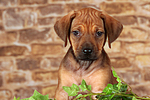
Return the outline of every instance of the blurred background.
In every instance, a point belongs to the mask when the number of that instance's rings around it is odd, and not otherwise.
[[[49,94],[49,98],[53,98],[57,84],[58,78],[58,72],[59,65],[69,46],[63,48],[63,41],[58,37],[54,31],[53,26],[56,21],[57,20],[71,11],[76,10],[87,7],[95,7],[104,11],[120,21],[124,26],[124,28],[119,38],[112,44],[112,48],[110,50],[107,44],[105,45],[105,49],[111,59],[112,65],[115,69],[121,78],[127,82],[132,87],[134,92],[140,96],[146,95],[150,95],[150,0],[0,0],[0,100],[12,100],[14,96],[24,98],[30,97],[35,89],[42,94]]]

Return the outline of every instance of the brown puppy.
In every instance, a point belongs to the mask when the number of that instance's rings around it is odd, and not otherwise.
[[[106,87],[108,83],[112,83],[113,84],[115,83],[115,79],[112,75],[111,70],[110,60],[105,51],[103,47],[108,37],[108,44],[111,49],[111,43],[117,39],[121,32],[123,27],[122,24],[107,14],[101,11],[91,8],[85,8],[80,10],[71,12],[67,15],[62,18],[58,21],[55,23],[54,28],[59,37],[65,42],[65,47],[67,44],[67,39],[69,39],[71,46],[66,55],[62,61],[59,70],[59,76],[58,85],[55,96],[56,100],[67,100],[69,99],[66,92],[61,88],[64,86],[70,86],[74,83],[78,85],[81,84],[82,79],[84,79],[87,83],[87,84],[92,86],[92,91],[95,92],[102,92],[102,90]]]

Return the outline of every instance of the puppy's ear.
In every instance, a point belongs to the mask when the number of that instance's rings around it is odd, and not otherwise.
[[[110,49],[111,47],[111,43],[116,40],[122,31],[123,27],[123,25],[118,21],[112,17],[107,14],[108,13],[102,12],[101,17],[102,19],[103,17],[104,23],[106,34],[108,37],[108,43]]]
[[[67,38],[70,31],[71,23],[73,19],[75,16],[75,14],[73,10],[72,12],[71,12],[67,15],[63,17],[55,23],[54,28],[54,29],[59,37],[65,42],[65,47],[67,44]]]

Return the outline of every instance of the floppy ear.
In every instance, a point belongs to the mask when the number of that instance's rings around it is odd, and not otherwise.
[[[111,47],[111,43],[116,40],[122,31],[123,27],[123,25],[118,21],[112,17],[107,14],[108,13],[102,12],[101,17],[103,18],[104,22],[104,23],[106,34],[108,37],[108,44],[110,49]]]
[[[55,31],[60,38],[65,42],[65,47],[67,44],[67,38],[70,31],[71,23],[73,19],[75,16],[75,14],[73,10],[72,12],[71,12],[67,15],[63,17],[55,23],[54,28]]]

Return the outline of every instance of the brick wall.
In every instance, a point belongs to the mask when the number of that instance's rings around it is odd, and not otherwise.
[[[57,36],[54,31],[53,26],[56,20],[63,16],[72,10],[76,10],[85,7],[93,6],[105,11],[120,21],[124,25],[124,29],[121,35],[112,45],[112,49],[109,49],[106,44],[105,48],[111,59],[112,64],[115,68],[118,73],[126,82],[130,84],[133,89],[133,91],[139,95],[150,95],[150,43],[150,0],[0,0],[0,96],[1,100],[12,100],[13,96],[24,98],[28,97],[32,95],[34,90],[38,90],[41,94],[49,94],[50,98],[53,98],[57,83],[58,67],[68,47],[64,48],[63,43]]]

